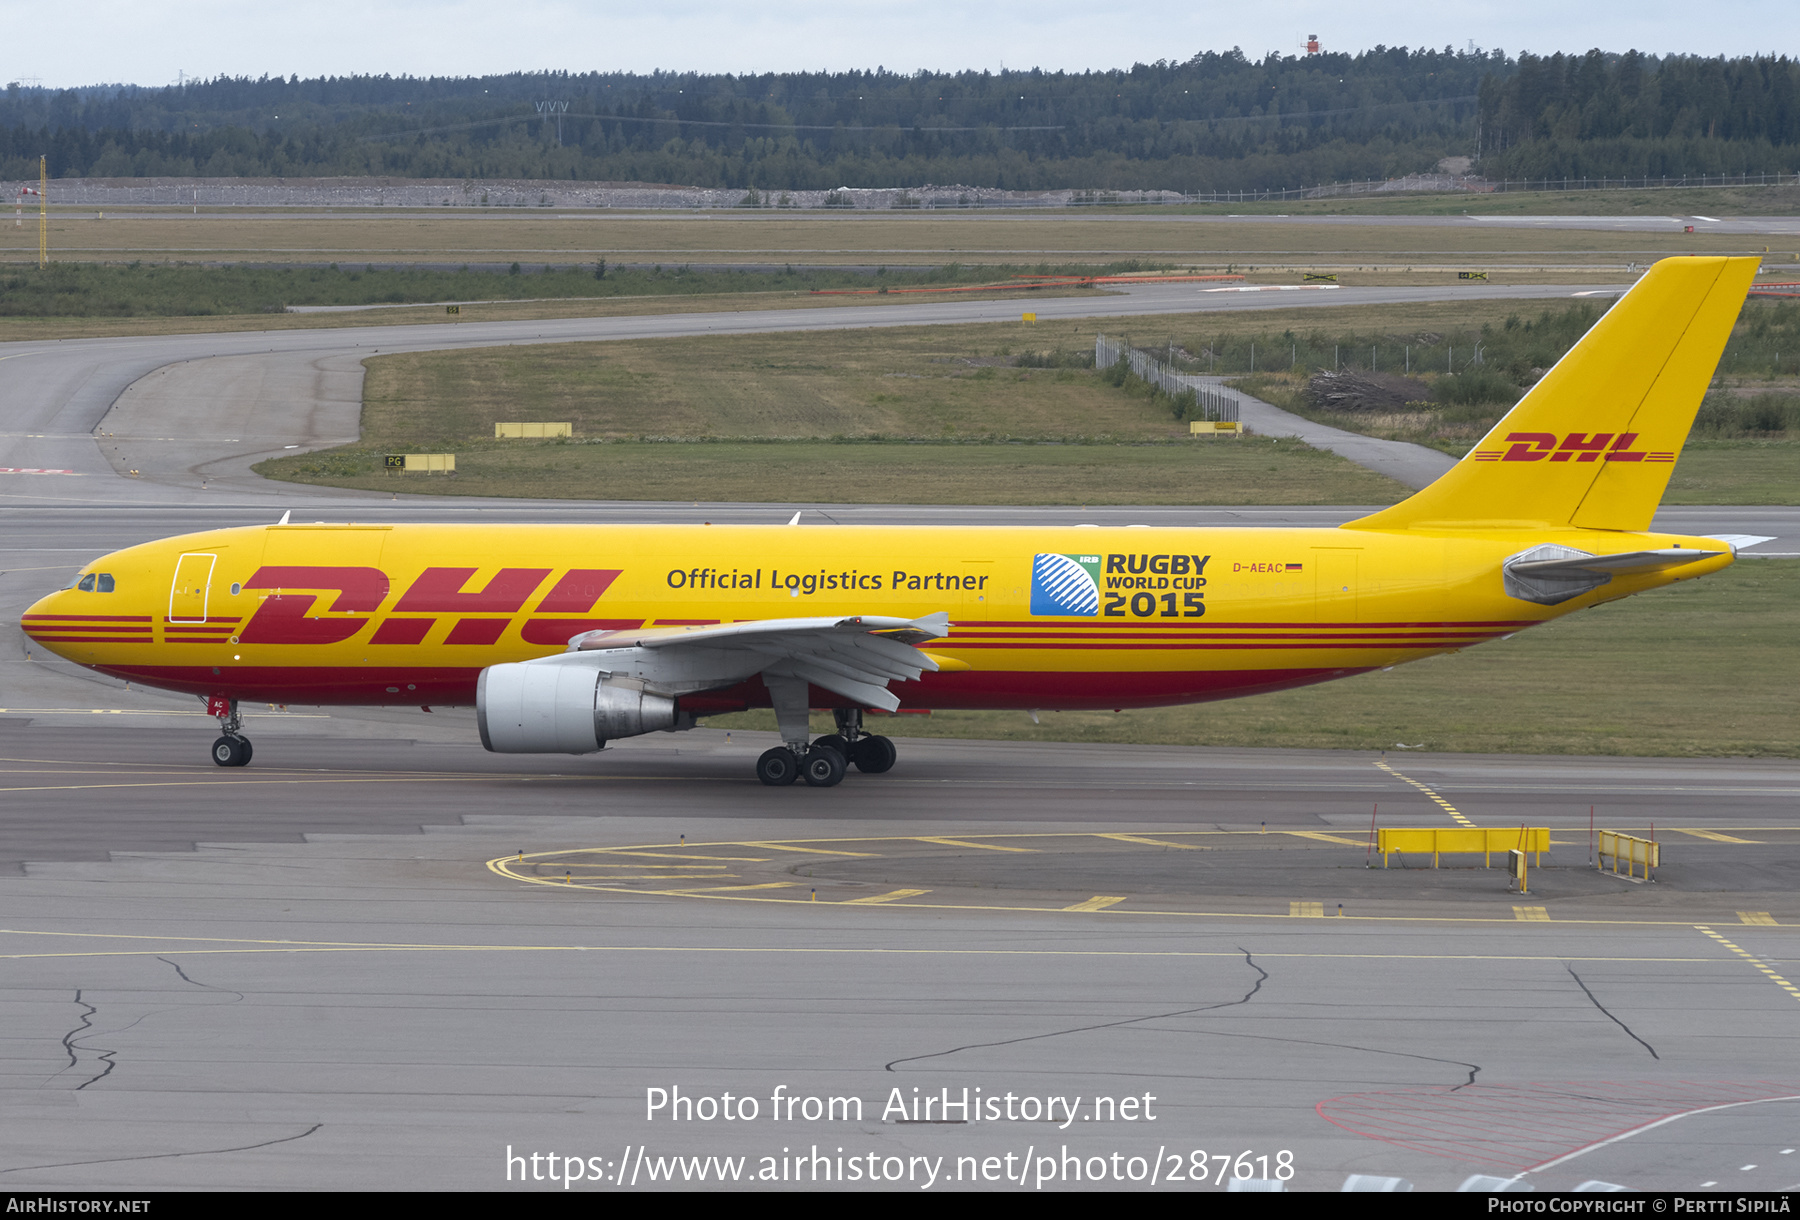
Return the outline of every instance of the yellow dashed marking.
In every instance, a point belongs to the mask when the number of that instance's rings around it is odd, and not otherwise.
[[[910,843],[1029,853],[1046,850],[1008,846],[948,836],[877,836],[787,840],[780,843],[761,841],[710,841],[687,845],[643,843],[628,846],[575,848],[503,856],[486,862],[489,870],[512,881],[630,895],[650,894],[706,900],[775,903],[809,902],[808,898],[760,892],[796,888],[805,882],[782,882],[689,888],[656,885],[674,880],[727,880],[740,874],[724,871],[729,863],[770,863],[769,858],[696,854],[703,851],[738,848],[871,858],[890,854],[813,847],[815,843],[891,844],[901,848]],[[935,909],[984,912],[1081,913],[1108,909],[1129,898],[1096,896],[1071,906],[1024,903],[934,902],[911,904]],[[1323,903],[1290,903],[1289,912],[1133,908],[1118,914],[1199,919],[1261,919],[1324,916]],[[1130,832],[997,833],[983,837],[1067,842],[1073,845],[1097,839],[1162,848],[1216,849]],[[1464,924],[1497,922],[1497,915],[1465,916],[1360,915],[1344,917],[1377,923]],[[1569,925],[1652,927],[1697,927],[1690,920],[1658,919],[1578,918],[1565,915],[1559,922]],[[919,897],[934,891],[908,889],[857,899],[810,899],[818,905],[877,905]],[[1314,831],[1273,831],[1349,846],[1364,846],[1355,839]],[[1257,830],[1177,831],[1163,833],[1223,838],[1261,835]],[[1546,907],[1514,907],[1512,921],[1551,921]],[[1738,912],[1739,919],[1748,924],[1780,927],[1768,912]],[[563,871],[564,877],[535,871],[545,869]],[[583,878],[573,879],[573,869],[582,868]],[[613,873],[612,869],[633,869],[632,873]],[[1791,984],[1772,975],[1785,989]],[[651,863],[660,859],[679,863]]]
[[[111,941],[154,945],[140,949],[107,948],[33,953],[0,953],[0,960],[106,957],[157,956],[176,951],[198,955],[265,953],[585,953],[690,955],[709,954],[783,956],[932,957],[1182,959],[1243,959],[1242,950],[977,948],[862,946],[769,946],[632,943],[566,944],[334,942],[255,938],[203,937],[105,932],[66,932],[5,927],[0,935],[47,938],[52,944],[70,941]],[[1259,952],[1258,958],[1337,961],[1374,961],[1541,962],[1553,965],[1569,962],[1618,962],[1638,966],[1718,963],[1716,956],[1705,957],[1491,954],[1439,954],[1282,952]]]
[[[698,872],[694,873],[678,872],[673,873],[639,874],[604,874],[591,879],[610,883],[611,882],[639,880],[658,881],[693,879],[717,880],[734,878],[736,874],[713,872]],[[584,882],[589,879],[584,877]]]
[[[931,837],[916,837],[913,841],[929,843],[953,847],[1022,853],[1032,853],[1037,849],[993,845],[943,837]]]
[[[743,843],[744,846],[762,850],[773,850],[815,855],[836,856],[865,858],[873,856],[877,853],[831,850],[760,841]]]
[[[760,863],[769,862],[767,857],[726,857],[707,855],[697,855],[675,852],[657,852],[630,850],[596,849],[613,855],[683,860],[693,867],[693,862],[704,861],[719,861],[733,863]]]
[[[1796,999],[1800,1001],[1800,990],[1779,974],[1764,964],[1754,956],[1706,926],[1696,925],[1696,929],[1750,963],[1754,967]]]
[[[1123,833],[1104,833],[1094,837],[1124,842],[1144,845],[1191,850],[1211,850],[1201,845],[1181,843]]]
[[[1403,775],[1384,761],[1378,761],[1375,765],[1393,776],[1414,787],[1440,806],[1444,810],[1460,825],[1472,828],[1476,825],[1427,785]]]
[[[580,867],[586,869],[636,869],[659,870],[698,869],[725,875],[726,865],[649,864],[634,860],[620,863],[613,863],[598,861],[586,861],[560,862],[566,867]]]
[[[1126,901],[1125,896],[1094,896],[1086,901],[1065,907],[1062,910],[1074,912],[1089,912],[1102,910]]]
[[[850,900],[845,904],[852,905],[872,905],[888,903],[929,893],[927,889],[900,889],[886,893]]]
[[[1289,831],[1283,832],[1291,836],[1356,847],[1367,847],[1367,840],[1360,841],[1324,832],[1310,831]]]
[[[1753,844],[1759,841],[1740,838],[1713,831],[1693,828],[1673,828],[1681,833],[1705,840],[1717,842],[1737,844]]]

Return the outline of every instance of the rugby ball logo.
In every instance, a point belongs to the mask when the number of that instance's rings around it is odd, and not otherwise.
[[[1094,616],[1100,607],[1097,580],[1101,561],[1098,555],[1038,554],[1034,557],[1030,613],[1036,615]]]

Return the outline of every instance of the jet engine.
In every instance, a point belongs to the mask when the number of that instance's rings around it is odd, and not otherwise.
[[[583,665],[508,663],[484,668],[478,679],[476,709],[481,742],[488,751],[505,753],[587,753],[602,749],[608,740],[692,726],[692,718],[680,715],[673,698],[645,692],[634,686],[612,683],[608,672]]]

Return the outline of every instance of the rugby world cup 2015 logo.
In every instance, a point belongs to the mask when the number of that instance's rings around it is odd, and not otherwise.
[[[1101,557],[1097,555],[1062,554],[1040,554],[1034,556],[1030,611],[1034,615],[1095,616],[1099,606],[1098,578],[1101,567]]]

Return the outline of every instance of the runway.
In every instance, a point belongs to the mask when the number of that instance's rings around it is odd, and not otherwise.
[[[589,758],[485,755],[467,712],[251,710],[256,765],[227,772],[202,761],[213,726],[190,701],[105,680],[19,647],[0,661],[0,1006],[0,1180],[9,1190],[288,1189],[1214,1189],[1235,1174],[1328,1191],[1357,1171],[1448,1190],[1472,1173],[1523,1174],[1543,1190],[1601,1178],[1643,1188],[1771,1190],[1800,1184],[1788,1133],[1795,1113],[1800,766],[1790,760],[1489,757],[906,741],[898,768],[827,789],[764,789],[749,776],[764,735],[710,730],[632,739]],[[173,459],[165,482],[121,479],[87,436],[121,390],[178,353],[250,357],[250,336],[39,346],[0,366],[21,423],[5,450],[81,470],[4,486],[0,608],[10,613],[94,554],[151,537],[309,512],[371,520],[770,520],[774,506],[395,502],[222,479],[201,498]],[[1362,509],[971,509],[813,505],[802,521],[1330,524]],[[1473,857],[1378,865],[1369,829],[1456,825],[1447,809],[1480,826],[1549,825],[1553,844],[1522,895]],[[1590,867],[1589,808],[1598,827],[1658,838],[1665,860],[1653,883]],[[1669,509],[1668,529],[1772,534],[1789,551],[1800,509]],[[295,361],[349,360],[371,331],[258,335]],[[263,441],[173,434],[199,458],[241,468]],[[536,333],[487,331],[482,341],[537,342]]]

